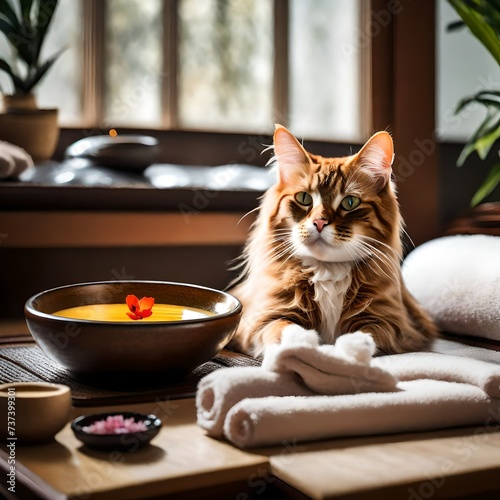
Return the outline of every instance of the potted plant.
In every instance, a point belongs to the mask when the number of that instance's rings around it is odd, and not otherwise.
[[[500,0],[447,0],[462,19],[447,26],[449,31],[460,29],[466,26],[488,51],[500,66]],[[497,141],[500,137],[500,89],[483,89],[474,95],[466,97],[459,102],[455,111],[456,115],[467,107],[477,103],[486,109],[485,118],[466,143],[457,161],[457,166],[461,167],[471,154],[476,153],[484,162],[493,147],[497,147]],[[491,234],[500,234],[500,203],[478,205],[491,194],[500,183],[500,159],[492,165],[488,175],[472,197],[471,202],[472,211],[465,217],[458,219],[452,228],[450,232],[485,232]],[[500,155],[500,147],[497,154]]]
[[[7,60],[0,56],[0,70],[9,76],[14,92],[8,95],[4,89],[0,89],[3,95],[4,111],[0,116],[0,137],[4,140],[22,147],[37,161],[49,159],[56,148],[59,134],[57,109],[38,109],[33,90],[58,58],[60,51],[45,60],[41,60],[41,50],[57,6],[57,0],[0,0],[0,29],[11,49],[11,58]]]

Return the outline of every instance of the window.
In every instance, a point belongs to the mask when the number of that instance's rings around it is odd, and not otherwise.
[[[111,125],[130,125],[138,127],[157,127],[161,125],[162,48],[162,0],[106,0],[104,16],[105,21],[103,97],[104,104],[103,121]]]
[[[39,107],[59,107],[62,125],[77,125],[81,124],[82,108],[82,89],[83,26],[81,22],[82,16],[82,4],[78,2],[61,1],[58,5],[49,34],[43,47],[42,58],[49,57],[62,48],[66,48],[54,66],[40,83],[37,93]]]
[[[289,125],[296,135],[319,139],[333,139],[347,142],[360,140],[364,132],[362,125],[365,109],[363,92],[370,86],[362,87],[361,82],[368,76],[362,74],[364,59],[357,42],[361,17],[361,1],[346,1],[316,0],[312,2],[300,0],[291,0],[290,5],[290,29],[289,46],[290,60],[289,83],[290,92],[289,109]]]
[[[47,53],[66,44],[68,48],[39,89],[39,101],[42,105],[60,107],[62,125],[93,128],[130,127],[270,133],[277,122],[287,125],[300,137],[345,142],[360,142],[368,129],[365,110],[368,78],[364,66],[366,49],[346,50],[355,47],[363,12],[369,3],[355,0],[82,0],[60,1],[48,42]]]
[[[180,127],[231,130],[268,130],[272,120],[273,46],[272,3],[268,0],[242,0],[238,1],[214,0],[180,0],[179,5],[178,72],[178,119]]]

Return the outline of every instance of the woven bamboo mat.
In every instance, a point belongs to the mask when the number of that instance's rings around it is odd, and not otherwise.
[[[5,383],[21,381],[32,382],[48,382],[64,384],[71,388],[73,402],[74,406],[98,406],[105,405],[139,403],[168,398],[180,398],[193,397],[196,391],[197,384],[202,377],[213,371],[223,367],[240,366],[256,366],[260,363],[253,358],[224,350],[211,360],[205,363],[186,376],[174,377],[170,374],[153,374],[115,378],[107,376],[95,380],[78,378],[48,358],[37,345],[26,344],[0,348],[0,383]]]

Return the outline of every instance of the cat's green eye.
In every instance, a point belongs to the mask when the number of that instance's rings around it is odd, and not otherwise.
[[[312,197],[309,193],[305,192],[300,192],[295,195],[295,200],[300,204],[304,206],[309,206],[311,205],[313,201]]]
[[[341,201],[341,205],[344,210],[349,211],[353,210],[359,206],[361,202],[361,200],[357,197],[352,195],[348,195]]]

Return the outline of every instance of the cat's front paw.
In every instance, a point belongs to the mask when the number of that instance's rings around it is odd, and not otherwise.
[[[367,364],[370,362],[376,350],[376,345],[371,335],[360,331],[353,333],[345,334],[338,337],[335,343],[335,347],[336,353],[345,357],[357,360],[359,362]]]
[[[314,330],[308,330],[296,324],[289,324],[283,328],[281,335],[281,344],[289,346],[292,345],[306,345],[314,347],[318,346],[320,343],[320,338],[318,333]]]
[[[281,331],[281,339],[280,343],[266,344],[262,365],[265,370],[276,371],[280,363],[277,359],[285,352],[295,352],[296,349],[315,349],[319,346],[320,342],[319,334],[314,330],[308,330],[296,324],[287,324]]]

